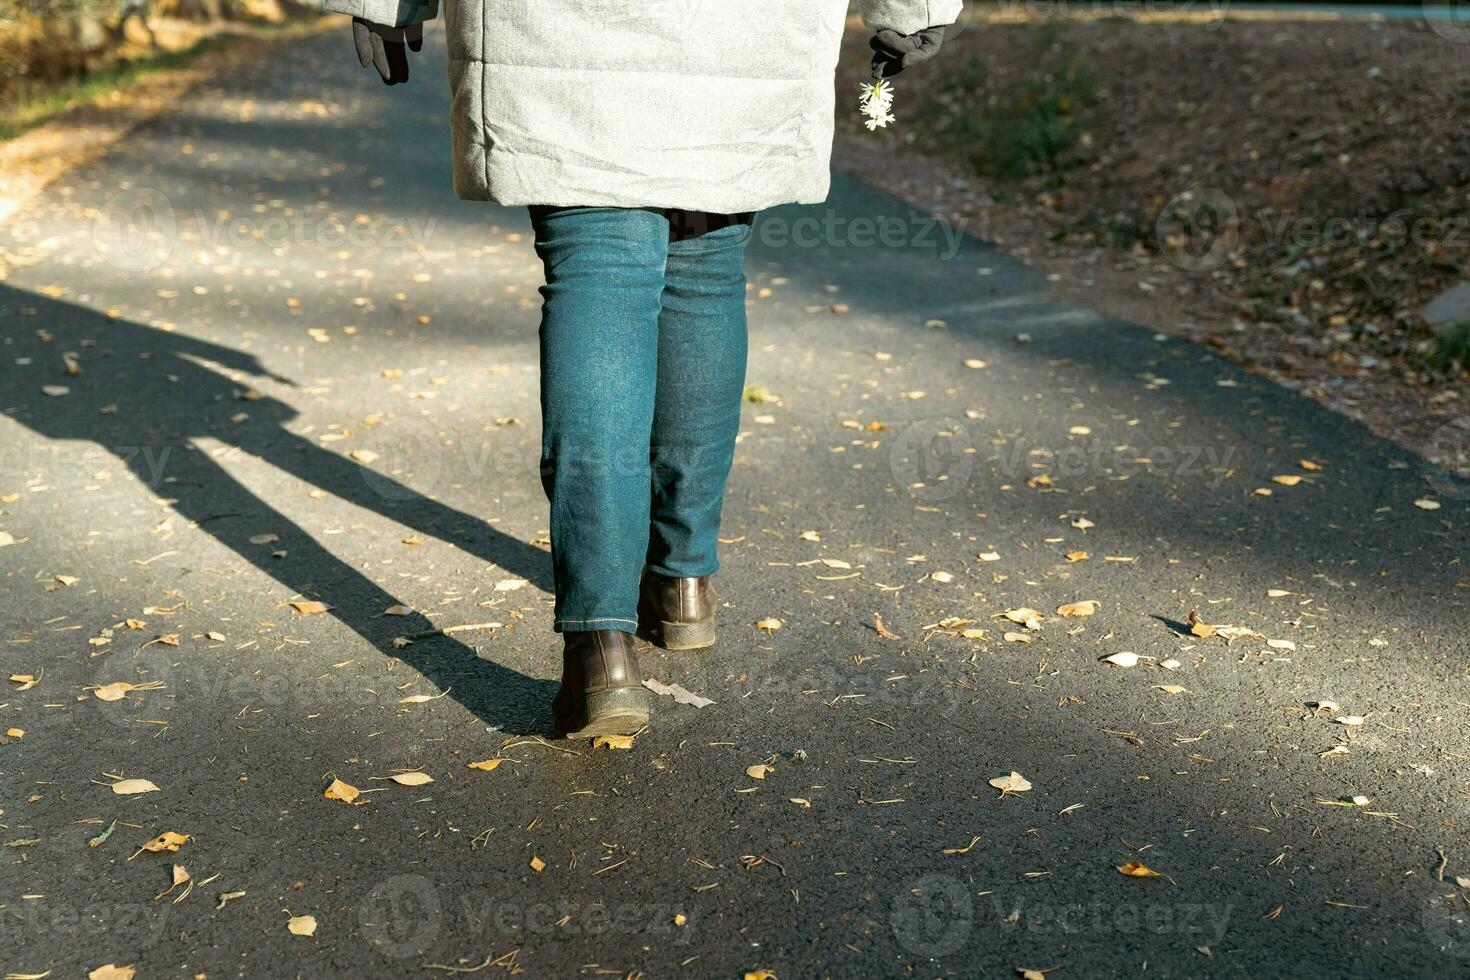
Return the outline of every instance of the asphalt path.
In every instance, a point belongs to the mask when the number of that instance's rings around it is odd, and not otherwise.
[[[0,966],[14,973],[74,977],[111,962],[154,976],[492,976],[518,969],[528,976],[1013,976],[1019,967],[1070,977],[1452,976],[1470,972],[1470,862],[1467,487],[1349,421],[1199,349],[1064,301],[1027,265],[839,175],[829,205],[764,214],[750,247],[751,388],[725,517],[719,645],[699,655],[646,652],[646,673],[714,700],[701,709],[659,697],[651,727],[627,751],[554,741],[548,723],[561,649],[551,626],[545,507],[536,475],[538,271],[523,211],[457,202],[450,187],[441,36],[435,31],[411,84],[389,90],[358,68],[347,35],[302,39],[208,84],[53,186],[0,229],[12,273],[0,287],[0,630],[4,662],[0,774]],[[190,837],[174,852],[138,849],[168,831]],[[362,791],[352,805],[323,795],[335,778]],[[156,792],[116,793],[118,779],[150,779]],[[1031,788],[1005,793],[990,782],[1015,771]],[[1092,616],[1056,613],[1092,599]]]

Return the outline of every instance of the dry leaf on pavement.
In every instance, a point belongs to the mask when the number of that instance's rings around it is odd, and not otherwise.
[[[357,802],[360,794],[359,789],[338,779],[334,778],[323,794],[326,798],[352,804]]]
[[[1007,610],[998,615],[1014,623],[1025,625],[1029,629],[1035,630],[1040,628],[1040,624],[1045,618],[1044,614],[1034,609],[1027,607],[1020,607]]]
[[[294,935],[310,937],[314,935],[317,928],[317,921],[312,915],[303,915],[301,916],[291,916],[287,924],[288,931]]]
[[[610,750],[632,750],[635,736],[627,735],[602,735],[595,738],[592,743],[592,748],[606,748]]]
[[[129,965],[121,966],[110,963],[91,970],[88,974],[88,980],[133,980],[135,973],[135,968]]]
[[[1016,771],[1011,771],[1008,775],[989,779],[989,785],[1002,791],[1002,798],[1009,794],[1031,791],[1032,783]]]
[[[715,703],[714,701],[691,692],[682,686],[677,684],[667,685],[655,679],[650,678],[643,681],[643,686],[658,695],[672,697],[676,703],[688,705],[698,708],[706,707]]]
[[[150,780],[143,778],[131,778],[117,781],[111,784],[113,792],[119,795],[132,795],[150,792],[156,792],[160,791],[159,787]]]
[[[156,853],[161,852],[177,852],[182,845],[191,839],[190,835],[167,831],[157,837],[141,845],[140,850]]]

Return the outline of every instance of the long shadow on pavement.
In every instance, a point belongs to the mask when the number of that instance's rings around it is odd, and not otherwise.
[[[289,431],[285,426],[298,414],[291,406],[268,396],[241,398],[248,388],[201,361],[256,378],[292,384],[267,370],[253,355],[0,285],[0,313],[13,362],[0,392],[0,412],[48,439],[93,442],[117,456],[146,487],[168,499],[173,509],[297,595],[324,600],[333,616],[378,648],[389,651],[392,637],[434,629],[433,624],[418,611],[383,624],[381,612],[399,601],[362,572],[338,558],[287,515],[260,498],[190,441],[205,436],[239,448],[322,490],[430,536],[445,540],[546,590],[551,590],[550,562],[544,552]],[[480,658],[472,648],[443,635],[418,640],[393,654],[444,689],[486,723],[514,733],[541,731],[555,685]],[[84,372],[65,395],[47,394],[30,364],[60,365],[62,352],[79,352],[86,359]],[[279,541],[251,542],[264,529],[278,533]]]

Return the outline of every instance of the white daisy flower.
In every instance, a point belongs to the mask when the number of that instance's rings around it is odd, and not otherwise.
[[[878,128],[885,127],[890,123],[895,122],[895,117],[890,113],[879,116],[871,116],[865,120],[865,125],[870,131],[874,131]]]
[[[878,81],[862,83],[860,87],[861,91],[859,106],[864,115],[868,117],[865,123],[870,132],[896,121],[891,111],[893,99],[893,88],[887,80]]]

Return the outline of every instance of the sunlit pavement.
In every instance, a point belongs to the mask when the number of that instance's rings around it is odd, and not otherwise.
[[[626,751],[555,741],[547,727],[560,647],[551,632],[536,393],[537,266],[523,213],[453,199],[440,34],[410,85],[389,90],[358,68],[345,28],[207,85],[0,226],[0,248],[21,264],[0,288],[0,615],[7,677],[0,751],[0,964],[13,973],[75,976],[112,962],[150,976],[393,976],[522,969],[530,976],[1000,976],[1059,967],[1056,976],[1451,976],[1470,968],[1467,885],[1467,488],[1347,421],[1197,349],[1057,300],[1041,275],[840,178],[830,205],[765,214],[751,244],[751,390],[725,519],[719,645],[700,655],[645,652],[645,673],[716,701],[700,709],[659,697],[652,726]],[[189,836],[176,850],[136,851],[166,832]],[[361,791],[352,804],[323,795],[335,779]],[[1006,793],[990,784],[1014,772],[1031,788]]]

